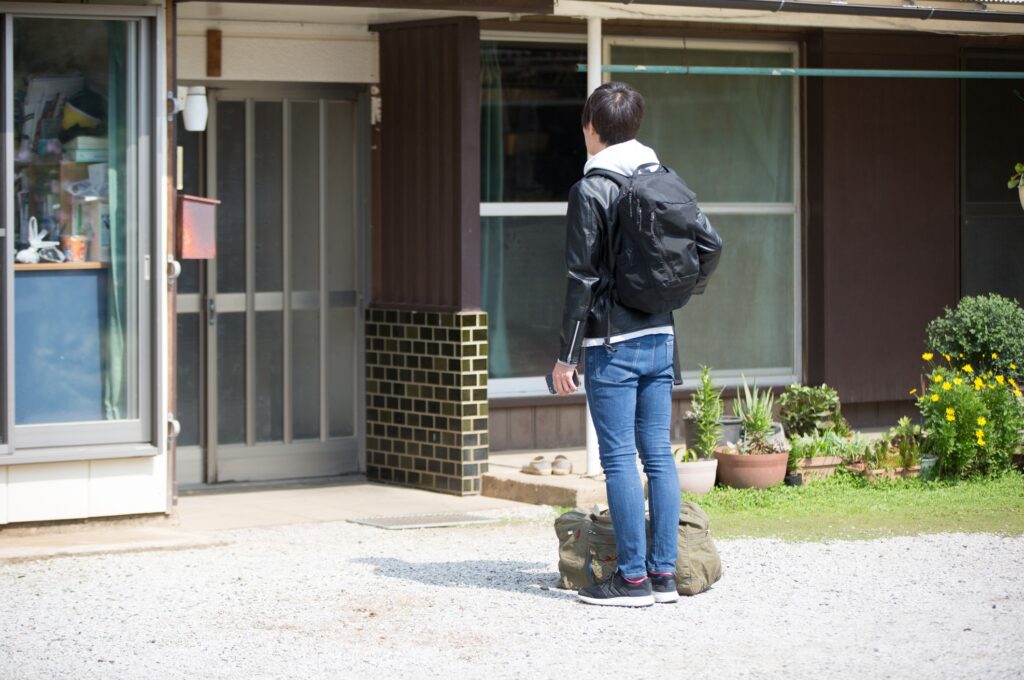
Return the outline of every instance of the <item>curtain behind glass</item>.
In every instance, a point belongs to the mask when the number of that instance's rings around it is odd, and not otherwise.
[[[692,76],[656,74],[616,74],[617,78],[636,87],[645,98],[647,105],[639,139],[657,151],[661,160],[680,174],[703,202],[790,202],[793,196],[793,139],[792,135],[793,79],[758,76]],[[615,46],[612,50],[612,64],[776,67],[792,67],[792,54]]]
[[[702,204],[792,203],[794,199],[793,172],[793,79],[756,76],[696,76],[641,74],[621,74],[621,79],[633,85],[646,97],[646,112],[639,139],[656,149],[660,159],[679,173],[696,192]],[[704,365],[727,371],[770,369],[775,374],[796,370],[794,353],[796,321],[795,298],[794,227],[795,213],[779,215],[717,215],[712,212],[708,216],[724,240],[723,258],[704,295],[694,297],[684,309],[675,312],[676,330],[681,342],[683,369],[693,371]],[[792,54],[650,47],[613,46],[612,64],[792,67]]]
[[[126,417],[127,378],[126,365],[126,272],[127,268],[126,209],[126,193],[124,171],[126,167],[126,26],[119,22],[105,22],[108,37],[109,55],[108,108],[108,145],[109,163],[108,168],[110,256],[107,303],[107,320],[104,342],[104,403],[105,419],[112,420]]]
[[[495,44],[483,46],[481,65],[481,202],[501,202],[504,198],[504,124],[501,68]],[[504,222],[502,218],[493,218],[483,222],[481,250],[482,260],[482,304],[489,316],[489,367],[492,375],[508,375],[509,369],[508,341],[505,317],[504,272]]]

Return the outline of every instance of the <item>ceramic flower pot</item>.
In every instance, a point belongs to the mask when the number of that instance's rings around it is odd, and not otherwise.
[[[680,463],[676,464],[677,473],[681,490],[697,495],[704,495],[713,488],[716,480],[718,464],[718,459],[709,459]]]
[[[808,481],[827,478],[832,475],[842,462],[842,458],[837,456],[828,456],[826,457],[813,457],[800,460],[797,464],[797,472],[801,473],[804,481]]]
[[[736,488],[766,488],[782,483],[785,478],[789,454],[785,452],[772,454],[748,455],[728,452],[721,448],[716,450],[715,457],[719,461],[718,474],[718,481],[724,485]]]
[[[920,469],[920,476],[923,480],[927,481],[932,479],[936,476],[938,468],[937,469],[938,457],[931,455],[927,455],[922,457]]]

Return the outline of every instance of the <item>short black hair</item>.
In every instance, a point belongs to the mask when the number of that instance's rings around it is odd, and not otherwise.
[[[641,94],[627,83],[613,81],[599,86],[588,98],[584,106],[581,117],[582,127],[592,124],[602,142],[609,145],[617,144],[634,139],[638,134],[644,112],[644,100]]]

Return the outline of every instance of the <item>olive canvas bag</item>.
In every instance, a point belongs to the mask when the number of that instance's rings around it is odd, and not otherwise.
[[[694,595],[705,591],[721,578],[722,568],[719,554],[710,534],[708,515],[695,503],[686,501],[681,506],[679,529],[679,552],[676,565],[676,573],[677,591],[683,595]]]
[[[565,513],[555,520],[555,531],[559,541],[559,588],[578,589],[608,579],[616,568],[616,553],[614,532],[608,511],[604,510],[588,513],[576,509]],[[707,515],[697,504],[687,501],[682,504],[679,525],[679,552],[675,574],[678,592],[683,595],[693,595],[703,592],[720,579],[722,572],[720,557],[710,534]]]
[[[616,552],[614,532],[607,509],[593,513],[587,513],[577,510],[566,512],[555,520],[555,530],[559,540],[559,587],[569,589],[577,589],[600,582],[610,577],[616,568]]]

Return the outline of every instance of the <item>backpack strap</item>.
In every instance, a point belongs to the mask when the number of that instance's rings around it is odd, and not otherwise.
[[[611,241],[612,237],[610,228],[605,236],[605,260],[607,269],[612,280],[604,301],[605,315],[605,337],[604,348],[610,352],[617,352],[616,348],[610,343],[610,321],[612,297],[614,289],[614,258]],[[595,168],[586,173],[586,177],[597,176],[603,177],[612,181],[620,188],[620,195],[632,182],[633,178],[613,171],[601,168]]]

